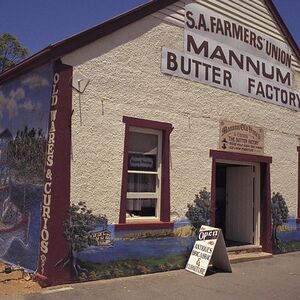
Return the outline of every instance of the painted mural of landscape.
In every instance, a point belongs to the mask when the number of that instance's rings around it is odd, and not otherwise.
[[[187,205],[187,210],[185,216],[181,218],[177,217],[174,221],[174,228],[169,229],[122,231],[116,231],[114,225],[108,225],[109,221],[105,215],[94,215],[84,202],[80,202],[71,206],[69,210],[69,218],[65,224],[65,235],[70,249],[70,253],[68,257],[61,260],[58,264],[67,266],[71,268],[72,278],[75,281],[82,281],[120,277],[174,270],[184,268],[186,264],[193,246],[196,240],[196,237],[201,225],[208,224],[210,215],[210,194],[206,189],[202,189],[195,197],[193,205]]]
[[[189,221],[180,221],[174,223],[174,229],[131,232],[114,232],[114,225],[110,225],[105,229],[109,234],[109,241],[104,244],[96,244],[88,247],[77,254],[77,260],[83,270],[75,280],[82,281],[105,279],[167,271],[186,268],[185,267],[196,238],[195,231],[193,231]],[[287,223],[278,228],[278,233],[279,243],[274,246],[274,253],[281,253],[300,250],[300,225],[295,223],[295,219],[290,219]],[[103,227],[97,227],[93,232],[99,232],[103,231]]]
[[[160,272],[185,268],[188,259],[197,236],[197,228],[209,223],[210,207],[210,194],[204,189],[196,197],[193,204],[188,206],[184,217],[174,221],[174,228],[163,230],[115,231],[115,225],[110,225],[105,215],[95,217],[90,209],[89,211],[84,202],[71,208],[71,219],[67,223],[66,236],[72,250],[70,256],[74,262],[70,265],[77,267],[72,272],[74,281],[86,281]],[[273,195],[272,202],[273,236],[273,248],[274,254],[300,250],[300,226],[290,215],[283,197],[278,193]],[[71,227],[76,227],[77,222],[86,223],[73,237],[68,231]]]
[[[277,229],[277,234],[278,240],[274,245],[275,250],[274,253],[283,253],[295,251],[300,251],[300,224],[296,222],[296,218],[290,218],[287,223],[284,224]]]
[[[94,215],[92,211],[87,206],[85,202],[80,202],[77,204],[72,204],[68,211],[69,217],[65,223],[65,236],[68,243],[70,251],[68,256],[61,259],[56,265],[62,268],[68,268],[71,272],[72,281],[83,281],[112,278],[165,271],[183,268],[186,263],[192,247],[196,238],[195,234],[189,222],[176,222],[173,229],[165,230],[116,231],[114,225],[109,225],[108,218],[104,215]]]
[[[174,229],[166,230],[136,231],[132,232],[128,231],[115,232],[113,224],[106,229],[109,231],[111,242],[107,245],[97,245],[91,246],[78,254],[78,259],[82,267],[89,272],[79,274],[79,280],[83,281],[87,280],[104,279],[142,274],[174,270],[184,268],[196,239],[195,233],[192,230],[189,222],[176,222]]]
[[[36,270],[39,244],[40,220],[40,208],[43,192],[43,175],[47,135],[50,104],[52,69],[49,64],[30,72],[0,87],[0,195],[0,258],[5,261],[22,266],[30,270]]]
[[[273,253],[277,254],[295,251],[300,251],[300,224],[296,223],[296,218],[289,214],[289,209],[284,198],[279,192],[273,194],[271,201],[272,215],[272,227]]]

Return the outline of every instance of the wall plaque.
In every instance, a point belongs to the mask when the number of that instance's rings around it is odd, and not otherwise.
[[[243,153],[258,155],[264,155],[264,132],[262,128],[250,125],[223,120],[220,121],[219,140],[219,149],[225,151]]]

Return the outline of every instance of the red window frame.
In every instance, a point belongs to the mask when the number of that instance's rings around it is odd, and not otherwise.
[[[168,123],[123,116],[123,123],[125,123],[125,132],[124,143],[123,162],[122,181],[119,220],[119,224],[115,225],[116,230],[125,230],[134,228],[137,229],[145,229],[150,228],[154,229],[159,228],[169,228],[174,225],[170,222],[170,135],[173,129],[172,124]],[[153,129],[162,131],[162,163],[161,184],[160,221],[156,222],[138,222],[126,223],[126,200],[128,176],[128,146],[129,128],[133,126],[143,128]]]

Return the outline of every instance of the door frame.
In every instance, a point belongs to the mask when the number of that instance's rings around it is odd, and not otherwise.
[[[254,237],[253,244],[256,245],[260,245],[260,214],[261,192],[260,164],[256,162],[242,161],[228,160],[220,159],[216,159],[216,163],[220,163],[224,164],[240,166],[246,166],[255,167],[254,176],[255,180],[254,193],[254,204],[253,219],[254,233],[253,231]]]
[[[211,225],[215,227],[216,221],[216,171],[217,161],[223,160],[233,162],[241,162],[244,164],[249,163],[251,164],[256,163],[260,164],[261,182],[260,202],[259,206],[260,210],[260,219],[259,217],[260,228],[258,228],[260,239],[256,242],[261,245],[264,252],[272,253],[272,234],[271,211],[271,194],[270,171],[270,165],[272,162],[272,157],[238,153],[215,150],[210,150],[209,155],[212,159],[211,187]]]

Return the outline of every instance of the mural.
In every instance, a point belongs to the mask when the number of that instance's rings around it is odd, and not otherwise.
[[[273,254],[283,253],[300,250],[300,224],[298,224],[295,218],[289,215],[289,210],[286,204],[284,197],[279,193],[274,193],[271,202],[272,206],[272,216],[273,230],[272,234],[273,246]]]
[[[116,230],[115,225],[108,225],[108,221],[105,215],[94,216],[91,210],[89,210],[84,202],[80,202],[76,205],[73,204],[69,211],[70,218],[65,224],[65,235],[70,247],[70,255],[57,263],[62,267],[68,267],[71,271],[73,281],[86,281],[144,274],[185,268],[189,256],[195,241],[199,226],[209,223],[210,209],[210,194],[204,187],[195,198],[192,204],[187,205],[186,218],[178,219],[174,222],[174,227],[170,229],[158,230],[146,230],[122,231]],[[273,194],[272,203],[273,237],[274,253],[279,253],[300,250],[300,225],[288,215],[288,209],[281,194]]]
[[[274,244],[274,253],[283,253],[295,251],[300,251],[300,224],[298,223],[297,222],[295,218],[289,218],[287,222],[277,228],[277,235],[278,239],[276,244]]]
[[[77,260],[81,267],[82,271],[78,273],[78,277],[72,276],[76,280],[81,281],[113,278],[173,270],[184,268],[196,239],[194,232],[188,221],[179,221],[174,224],[174,229],[156,230],[116,231],[114,225],[110,225],[105,229],[102,227],[96,227],[94,231],[90,232],[89,237],[93,242],[87,247],[77,253]]]
[[[107,226],[107,220],[106,216],[102,215],[96,216],[92,214],[92,210],[88,210],[85,202],[79,202],[78,205],[73,204],[68,211],[68,218],[65,223],[65,236],[69,245],[69,251],[68,256],[62,259],[56,263],[56,266],[62,266],[62,268],[68,267],[71,273],[73,280],[77,280],[81,274],[86,275],[89,271],[86,269],[81,267],[81,264],[77,256],[79,252],[92,245],[110,245],[106,242],[110,233],[110,232],[106,230]],[[101,226],[102,227],[100,232],[94,231],[97,226]]]
[[[52,68],[49,64],[28,73],[0,86],[0,212],[0,258],[5,261],[22,266],[30,270],[36,270],[39,244],[40,222],[40,207],[43,193],[44,167],[46,143],[50,103]]]
[[[67,257],[57,263],[63,267],[69,267],[71,271],[73,280],[80,281],[103,279],[166,271],[184,268],[186,264],[201,226],[209,223],[210,209],[210,193],[204,188],[195,197],[193,204],[187,206],[186,218],[175,220],[173,228],[167,229],[151,230],[117,231],[114,225],[108,225],[108,221],[105,215],[94,216],[84,202],[80,202],[76,205],[73,204],[69,210],[69,218],[65,224],[65,236],[69,244],[70,252]]]

